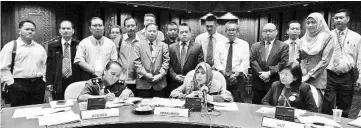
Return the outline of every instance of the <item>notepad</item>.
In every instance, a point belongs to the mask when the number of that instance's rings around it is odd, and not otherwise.
[[[15,110],[13,114],[13,117],[11,118],[29,117],[32,117],[38,115],[40,113],[42,113],[42,108],[40,107],[34,107],[30,108],[26,108],[16,109]]]
[[[348,124],[353,126],[360,127],[361,128],[361,117],[358,117],[358,118],[348,123]]]
[[[39,126],[49,126],[63,124],[71,123],[75,122],[79,122],[81,120],[79,114],[75,114],[72,110],[70,111],[62,112],[50,114],[42,116],[39,117]]]

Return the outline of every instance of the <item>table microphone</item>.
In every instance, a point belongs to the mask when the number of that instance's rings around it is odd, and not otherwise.
[[[201,89],[203,96],[205,104],[207,100],[207,95],[206,95],[208,91],[208,89],[204,84],[204,87],[203,85]]]

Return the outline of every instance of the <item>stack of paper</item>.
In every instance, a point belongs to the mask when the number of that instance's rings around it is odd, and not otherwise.
[[[13,114],[13,117],[11,118],[29,117],[33,117],[38,116],[43,114],[43,109],[40,107],[34,107],[30,108],[26,108],[16,109]]]
[[[349,125],[356,126],[361,128],[361,117],[358,117],[357,119],[348,123]]]
[[[274,107],[263,107],[259,109],[256,111],[256,112],[264,114],[275,114],[276,108]],[[295,110],[295,116],[297,116],[304,115],[307,111],[306,110],[296,109]]]
[[[185,101],[184,100],[176,99],[171,99],[163,98],[155,97],[150,101],[150,105],[151,104],[158,107],[173,107],[180,108],[184,106],[185,105]]]
[[[76,114],[72,111],[65,111],[67,112],[62,112],[51,114],[46,115],[42,116],[39,117],[39,126],[45,126],[43,125],[49,126],[63,124],[69,123],[78,122],[81,120],[79,114]]]

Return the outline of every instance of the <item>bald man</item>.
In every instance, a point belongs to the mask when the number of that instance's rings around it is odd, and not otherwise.
[[[252,74],[255,80],[253,87],[253,91],[252,104],[260,104],[262,99],[266,94],[270,88],[272,83],[279,80],[278,71],[279,73],[279,66],[288,62],[289,56],[289,48],[288,44],[287,44],[275,39],[278,33],[277,29],[275,25],[271,23],[268,23],[263,26],[262,33],[263,41],[252,44],[251,50],[250,65],[252,70]]]

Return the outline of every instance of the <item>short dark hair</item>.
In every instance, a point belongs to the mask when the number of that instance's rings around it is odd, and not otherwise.
[[[121,31],[119,32],[122,33],[122,30],[120,26],[118,25],[112,25],[110,29],[110,32],[113,28],[117,28]]]
[[[64,22],[69,22],[70,23],[72,28],[74,28],[73,23],[71,21],[67,20],[64,20],[60,22],[59,27],[60,28],[61,28],[61,24]]]
[[[344,12],[347,14],[345,15],[349,17],[351,14],[351,13],[348,9],[340,9],[336,11],[335,14],[339,13]]]
[[[180,26],[185,26],[189,28],[189,31],[191,31],[191,29],[187,23],[181,23]]]
[[[207,16],[205,20],[208,21],[214,21],[217,25],[217,18],[213,15],[209,15],[211,16]]]
[[[20,21],[19,24],[19,29],[22,28],[25,23],[29,23],[33,24],[36,29],[36,26],[34,22],[30,20],[22,20],[24,21]]]
[[[166,27],[167,25],[166,30],[168,30],[168,27],[172,25],[173,25],[177,26],[178,29],[178,26],[177,23],[173,22],[171,22],[167,23]]]
[[[303,73],[302,75],[302,70],[298,62],[289,62],[286,64],[282,64],[280,68],[281,69],[280,71],[284,70],[285,69],[289,69],[294,77],[295,78],[297,78],[296,82],[300,82],[302,81],[302,77]]]
[[[114,64],[119,66],[121,68],[122,67],[120,63],[117,61],[109,61],[105,67],[105,70],[109,70],[112,64],[113,65]]]
[[[155,25],[157,29],[158,29],[158,28],[157,24],[153,23],[150,23],[146,25],[145,28],[146,29],[151,25]]]
[[[288,27],[291,25],[289,24],[296,23],[300,24],[301,27],[301,23],[297,20],[293,20],[288,23]]]
[[[131,20],[129,19],[133,19],[135,21],[136,27],[138,25],[138,21],[134,18],[132,17],[128,17],[124,19],[124,27],[126,25],[126,21]]]
[[[151,13],[148,13],[143,16],[145,17],[153,17],[155,20],[155,15]]]
[[[104,21],[99,17],[94,17],[90,19],[89,22],[89,26],[91,26],[93,20],[98,19],[100,19],[103,23],[104,25]]]

